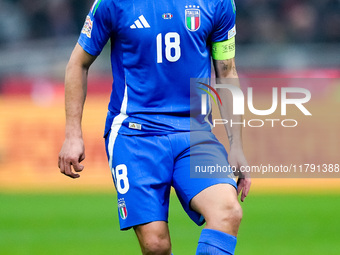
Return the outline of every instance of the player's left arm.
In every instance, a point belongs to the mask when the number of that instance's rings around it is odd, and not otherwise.
[[[225,126],[228,136],[230,147],[230,151],[228,156],[228,160],[230,165],[237,168],[238,172],[242,166],[247,166],[248,164],[243,151],[242,132],[242,125],[233,125],[232,127],[226,124]],[[238,76],[235,63],[235,59],[232,55],[232,58],[227,59],[223,60],[213,60],[217,80],[221,80],[223,83],[223,78],[228,78],[228,83],[240,87]],[[238,122],[239,123],[243,121],[242,115],[233,115],[232,95],[230,91],[226,89],[216,89],[221,99],[223,106],[219,105],[221,115],[222,119],[227,119],[229,124],[231,119],[234,123]],[[238,187],[238,193],[239,195],[242,191],[241,198],[242,203],[248,194],[250,189],[251,183],[250,175],[244,174],[239,172]]]

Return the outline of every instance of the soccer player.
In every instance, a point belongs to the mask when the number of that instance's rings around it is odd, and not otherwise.
[[[214,60],[217,78],[237,78],[234,58],[235,52],[235,5],[233,0],[189,0],[181,1],[159,0],[132,1],[122,0],[96,0],[87,17],[79,39],[67,65],[65,83],[66,135],[59,157],[58,163],[61,173],[76,179],[84,167],[79,163],[85,158],[81,122],[86,92],[88,70],[109,39],[111,40],[111,57],[112,71],[114,79],[105,128],[105,142],[108,159],[118,197],[119,220],[122,231],[133,228],[138,238],[143,254],[171,254],[171,244],[167,222],[170,188],[174,187],[185,211],[196,224],[201,225],[206,221],[206,226],[202,231],[197,249],[197,254],[234,254],[236,238],[242,215],[242,210],[236,195],[241,192],[241,201],[247,196],[250,186],[250,178],[239,178],[238,185],[230,175],[223,178],[190,178],[190,164],[207,164],[231,165],[237,168],[247,165],[243,151],[240,125],[228,126],[227,130],[231,149],[228,156],[223,147],[212,134],[208,116],[196,115],[191,116],[190,85],[191,78],[209,79],[211,75],[211,56]],[[240,116],[231,116],[230,95],[221,89],[219,95],[224,106],[220,106],[222,118],[227,119],[242,120]]]

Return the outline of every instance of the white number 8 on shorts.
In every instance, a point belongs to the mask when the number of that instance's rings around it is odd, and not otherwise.
[[[112,169],[112,173],[115,178],[116,182],[116,186],[117,190],[120,194],[125,194],[128,192],[129,188],[129,183],[127,175],[127,168],[125,164],[119,164],[121,165],[117,165],[115,169],[113,167]]]

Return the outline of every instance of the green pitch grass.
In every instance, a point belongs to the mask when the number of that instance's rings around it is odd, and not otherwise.
[[[133,231],[122,232],[118,230],[117,208],[116,210],[115,194],[17,194],[0,193],[0,255],[38,255],[42,254],[55,255],[117,254],[121,255],[140,254],[137,240],[134,235]],[[243,204],[244,212],[244,217],[239,235],[236,254],[269,255],[299,255],[303,254],[314,255],[324,254],[331,255],[340,254],[340,221],[339,217],[340,205],[340,195],[300,195],[296,194],[284,195],[272,195],[254,194]],[[173,245],[173,251],[175,255],[186,255],[195,254],[195,249],[201,228],[195,226],[184,213],[176,197],[172,196],[169,222]]]

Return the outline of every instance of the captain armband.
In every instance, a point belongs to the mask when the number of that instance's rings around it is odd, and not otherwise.
[[[234,37],[228,40],[223,41],[219,42],[213,42],[212,45],[212,58],[215,60],[225,60],[230,59],[235,57],[235,35]]]

